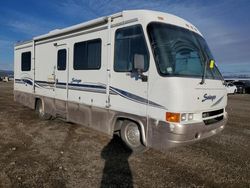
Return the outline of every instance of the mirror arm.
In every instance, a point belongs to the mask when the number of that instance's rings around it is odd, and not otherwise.
[[[148,76],[146,75],[141,74],[140,76],[142,81],[143,82],[147,82],[148,80]]]
[[[147,82],[148,80],[148,76],[143,74],[143,71],[138,69],[136,72],[137,72],[139,77],[142,81],[143,82]]]

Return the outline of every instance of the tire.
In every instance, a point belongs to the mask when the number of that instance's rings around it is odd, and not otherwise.
[[[36,109],[35,107],[36,112],[38,115],[40,119],[45,120],[50,120],[52,116],[51,115],[44,112],[44,106],[42,100],[38,99],[36,102]]]
[[[121,137],[123,141],[130,150],[132,150],[133,153],[141,153],[147,150],[147,146],[146,148],[142,143],[141,138],[141,132],[138,125],[135,122],[127,120],[124,120],[122,124],[121,130],[120,133]]]

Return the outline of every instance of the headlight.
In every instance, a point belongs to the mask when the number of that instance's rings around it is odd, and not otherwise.
[[[192,114],[194,113],[182,113],[181,116],[181,121],[189,121],[193,120],[194,115]]]
[[[192,113],[183,113],[179,114],[181,113],[166,112],[166,121],[172,122],[176,122],[177,123],[181,121],[182,122],[186,121],[190,121],[193,120],[194,116],[194,114]]]
[[[184,113],[182,114],[181,115],[181,121],[186,121],[187,117],[187,115],[188,114]]]
[[[193,120],[193,113],[189,113],[188,116],[188,120]]]

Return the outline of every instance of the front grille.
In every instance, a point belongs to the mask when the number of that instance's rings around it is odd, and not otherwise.
[[[211,111],[207,112],[203,112],[202,114],[202,118],[208,118],[209,117],[218,115],[223,113],[224,111],[224,109],[220,109],[220,110]]]
[[[204,120],[203,120],[206,126],[207,125],[208,125],[219,122],[219,121],[223,120],[224,115],[223,117],[223,115],[215,118]]]

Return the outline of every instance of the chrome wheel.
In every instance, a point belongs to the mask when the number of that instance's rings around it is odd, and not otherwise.
[[[127,147],[133,151],[133,153],[141,153],[147,150],[148,148],[143,145],[141,141],[141,137],[142,137],[140,128],[139,127],[135,122],[127,120],[124,120],[121,126],[120,134],[123,141],[126,145]]]
[[[135,123],[131,122],[128,124],[127,125],[125,131],[125,136],[128,143],[134,147],[137,147],[141,145],[140,136],[140,130],[139,130],[137,125]]]

